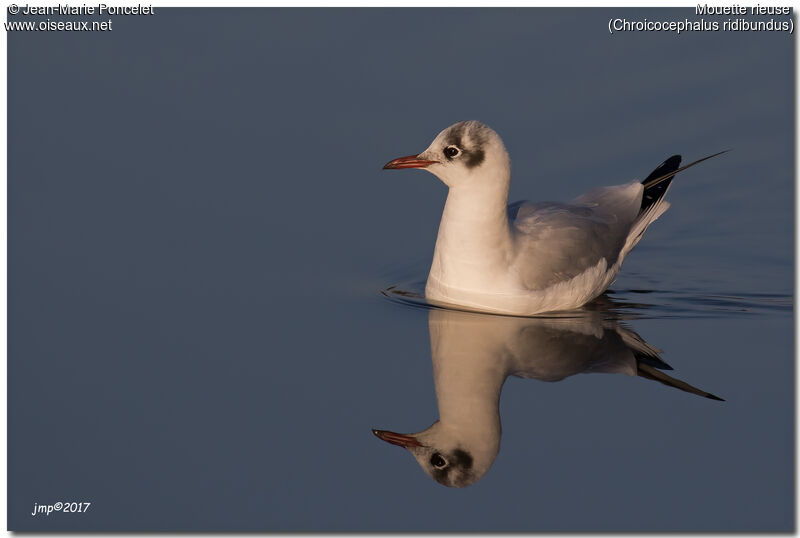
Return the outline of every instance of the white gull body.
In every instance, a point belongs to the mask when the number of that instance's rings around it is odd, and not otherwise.
[[[662,181],[649,194],[649,202],[643,203],[646,187],[638,181],[594,190],[568,203],[544,202],[519,202],[509,206],[510,160],[501,138],[494,130],[474,120],[455,124],[442,131],[423,153],[393,160],[384,169],[423,168],[440,178],[449,189],[439,228],[433,259],[425,290],[429,302],[494,313],[524,315],[578,308],[603,293],[615,279],[626,256],[637,243],[648,226],[668,209],[669,203],[663,200],[670,181]],[[653,172],[676,172],[681,157],[674,155]]]

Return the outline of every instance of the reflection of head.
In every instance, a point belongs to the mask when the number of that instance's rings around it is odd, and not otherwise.
[[[378,437],[386,441],[406,448],[415,458],[424,471],[432,478],[441,484],[452,487],[465,487],[481,479],[491,466],[499,450],[499,435],[476,435],[477,431],[460,430],[443,426],[441,422],[437,421],[427,429],[417,434],[405,435],[376,430],[372,430]]]
[[[406,448],[429,476],[445,486],[462,487],[475,483],[489,470],[499,451],[501,433],[499,402],[502,386],[509,375],[548,381],[557,381],[581,372],[619,373],[658,381],[672,387],[713,399],[720,399],[659,371],[671,368],[658,357],[659,351],[632,331],[596,312],[584,312],[568,318],[528,318],[488,315],[438,309],[430,310],[429,323],[435,384],[440,418],[424,431],[414,434],[399,434],[386,431],[372,430],[383,440]]]

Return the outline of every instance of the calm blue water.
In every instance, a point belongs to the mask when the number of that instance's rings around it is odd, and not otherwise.
[[[8,521],[10,530],[653,531],[791,531],[794,524],[793,188],[794,41],[787,33],[607,33],[609,18],[691,20],[693,9],[180,10],[159,8],[153,17],[119,17],[111,33],[8,33]],[[464,489],[445,488],[428,477],[410,455],[373,437],[372,428],[417,433],[438,419],[429,320],[439,314],[384,289],[418,290],[426,277],[446,190],[434,177],[421,171],[381,172],[385,161],[424,149],[439,130],[462,119],[479,119],[499,131],[513,159],[512,199],[564,200],[592,188],[643,177],[670,154],[682,153],[686,162],[723,149],[731,151],[679,175],[668,195],[673,207],[650,228],[592,318],[612,340],[620,326],[661,351],[670,376],[725,399],[721,403],[638,376],[576,373],[556,382],[508,377],[500,401],[502,440],[496,460],[484,478]],[[86,514],[31,515],[34,503],[92,502]],[[476,331],[495,321],[477,316]]]

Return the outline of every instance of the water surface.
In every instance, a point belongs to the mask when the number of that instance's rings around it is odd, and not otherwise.
[[[656,531],[790,531],[794,524],[793,206],[793,37],[782,33],[607,33],[609,17],[692,19],[693,8],[664,10],[606,9],[304,9],[158,9],[155,16],[119,18],[111,33],[32,32],[8,34],[8,493],[8,523],[11,530]],[[438,418],[428,320],[432,311],[391,302],[380,291],[425,280],[446,190],[434,177],[418,170],[392,174],[379,170],[389,159],[424,149],[439,130],[463,119],[479,119],[500,132],[512,156],[512,199],[566,200],[594,187],[643,177],[670,154],[682,153],[686,162],[725,148],[733,151],[680,174],[668,196],[673,205],[632,251],[609,295],[611,317],[660,350],[672,376],[726,399],[721,403],[631,375],[573,375],[555,383],[509,377],[500,400],[503,433],[499,456],[483,479],[464,489],[446,488],[428,478],[407,454],[374,438],[371,428],[418,432]],[[91,501],[90,513],[31,516],[34,502]]]

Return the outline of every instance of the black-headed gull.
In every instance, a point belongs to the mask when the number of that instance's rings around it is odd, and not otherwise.
[[[667,210],[670,204],[663,199],[676,173],[718,154],[701,159],[681,168],[679,154],[668,158],[644,180],[594,190],[577,198],[571,203],[539,202],[519,202],[509,205],[510,160],[500,136],[488,126],[474,120],[455,124],[442,131],[423,153],[391,160],[383,169],[422,168],[434,174],[449,187],[425,292],[428,301],[486,312],[517,315],[530,315],[545,312],[578,308],[603,293],[615,279],[627,254],[638,242],[649,225]]]
[[[501,438],[499,402],[502,388],[508,375],[553,382],[581,373],[612,373],[643,377],[683,391],[716,400],[720,398],[661,372],[670,367],[659,358],[659,350],[646,342],[637,334],[599,311],[586,311],[570,317],[518,317],[487,315],[444,309],[433,309],[428,313],[434,378],[440,418],[427,429],[413,434],[402,434],[384,430],[372,430],[382,440],[408,449],[426,473],[438,482],[447,486],[464,487],[477,481],[489,470],[499,451]]]

